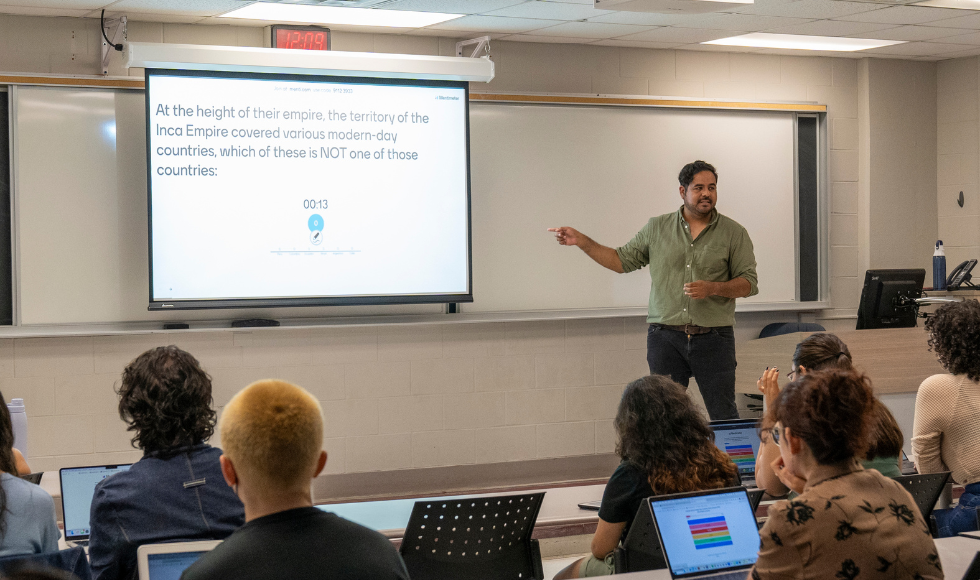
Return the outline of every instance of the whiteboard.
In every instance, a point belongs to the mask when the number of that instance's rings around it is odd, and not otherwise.
[[[758,264],[759,294],[740,302],[781,303],[797,301],[796,267],[795,118],[792,113],[736,111],[681,110],[628,107],[560,105],[524,105],[472,102],[470,106],[473,215],[474,304],[465,306],[464,311],[489,311],[646,307],[650,289],[649,268],[624,275],[603,269],[576,248],[558,246],[547,227],[572,226],[606,246],[618,247],[631,239],[654,216],[675,211],[681,206],[677,174],[686,163],[703,158],[719,170],[717,210],[744,225],[753,241]]]
[[[793,114],[776,112],[694,111],[640,108],[470,103],[474,303],[463,305],[463,312],[490,312],[646,307],[650,282],[646,269],[624,276],[603,270],[575,248],[559,247],[546,227],[570,224],[608,246],[625,244],[653,215],[674,211],[680,206],[676,175],[682,165],[698,157],[710,161],[720,170],[718,210],[745,225],[753,240],[759,265],[760,294],[745,302],[790,304],[796,300],[796,258]],[[24,325],[221,319],[262,316],[276,318],[376,314],[438,313],[440,305],[419,305],[283,309],[147,312],[148,280],[144,98],[142,91],[74,88],[15,87],[12,100],[15,262],[20,321]]]

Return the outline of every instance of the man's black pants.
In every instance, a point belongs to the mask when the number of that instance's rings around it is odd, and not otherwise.
[[[735,373],[736,365],[734,331],[732,327],[718,327],[705,334],[691,335],[652,324],[648,329],[647,346],[647,359],[651,374],[667,375],[687,389],[691,376],[695,378],[711,420],[739,418],[735,401]]]

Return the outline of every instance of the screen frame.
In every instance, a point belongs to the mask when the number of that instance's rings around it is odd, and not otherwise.
[[[708,571],[699,571],[683,574],[675,574],[671,565],[668,552],[663,539],[663,532],[652,505],[656,502],[727,493],[741,492],[745,497],[747,506],[751,512],[752,501],[749,497],[747,488],[743,486],[700,491],[673,494],[649,497],[645,502],[649,510],[657,532],[657,537],[669,572],[674,579],[691,578],[701,576],[707,573],[730,572],[741,570],[747,570],[753,567],[755,563]],[[751,513],[753,520],[755,520],[755,513]],[[755,530],[758,534],[758,526]]]
[[[882,299],[886,284],[904,284],[907,291],[911,294],[910,298],[921,298],[926,273],[924,269],[868,269],[866,273],[858,308],[856,330],[891,328],[912,328],[917,326],[918,308],[911,307],[905,312],[901,312],[889,317],[883,316]]]
[[[231,309],[238,308],[269,308],[338,306],[460,303],[473,302],[473,255],[472,192],[469,95],[469,82],[463,81],[380,78],[370,77],[241,72],[185,70],[149,68],[144,70],[145,98],[147,197],[149,300],[147,311]],[[297,81],[394,86],[438,87],[462,89],[464,102],[465,187],[467,262],[467,291],[460,293],[277,297],[249,298],[226,298],[159,300],[154,297],[152,187],[151,107],[150,103],[151,81],[154,76],[176,76],[200,78],[218,78]]]

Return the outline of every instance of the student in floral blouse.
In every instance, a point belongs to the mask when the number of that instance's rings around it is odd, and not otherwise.
[[[801,495],[792,500],[780,502],[770,507],[768,520],[761,531],[762,541],[758,560],[752,572],[753,579],[943,579],[943,574],[934,542],[910,494],[898,483],[873,470],[865,470],[857,460],[867,448],[874,399],[869,379],[856,371],[831,370],[808,373],[786,387],[777,398],[773,409],[777,422],[772,436],[781,453],[772,466],[782,482]]]

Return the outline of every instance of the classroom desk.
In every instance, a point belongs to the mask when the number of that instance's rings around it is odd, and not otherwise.
[[[934,353],[928,350],[926,332],[921,324],[914,328],[906,328],[845,331],[834,333],[848,346],[856,366],[871,377],[876,394],[905,393],[915,393],[924,379],[932,375],[946,372],[938,362]],[[812,333],[804,332],[747,341],[737,346],[738,364],[736,371],[736,392],[758,394],[757,380],[767,366],[777,366],[783,375],[791,369],[791,361],[796,345]]]
[[[959,537],[936,539],[936,545],[943,569],[944,575],[947,580],[960,580],[963,576],[976,554],[980,549],[980,541],[971,538]],[[671,574],[666,569],[660,570],[623,574],[615,576],[626,580],[671,580]]]
[[[598,512],[579,508],[578,503],[601,500],[605,484],[535,489],[453,496],[372,501],[317,505],[322,510],[332,512],[347,519],[378,531],[390,538],[401,538],[416,501],[438,501],[479,497],[525,494],[546,492],[535,526],[534,538],[575,535],[576,530],[580,533],[592,533],[598,520]]]

